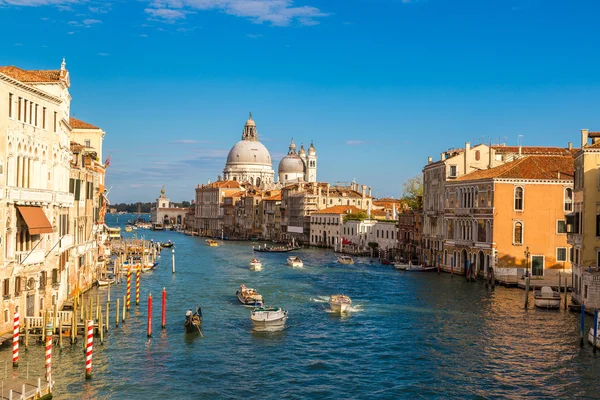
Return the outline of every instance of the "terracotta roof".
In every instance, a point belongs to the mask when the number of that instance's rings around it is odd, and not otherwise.
[[[69,121],[72,128],[79,129],[101,129],[91,124],[85,122],[73,117],[70,117],[70,121]]]
[[[584,149],[596,149],[600,148],[600,140],[599,142],[592,144],[589,145],[584,147]]]
[[[209,184],[204,187],[217,188],[222,188],[227,189],[240,188],[241,186],[239,182],[237,181],[229,180],[225,180],[227,181],[216,181]]]
[[[61,77],[61,70],[24,70],[20,68],[13,66],[0,66],[0,72],[17,80],[26,83],[49,82],[56,82],[60,81]]]
[[[557,180],[560,172],[560,180],[572,180],[574,172],[574,162],[572,156],[548,156],[530,155],[491,169],[476,171],[462,176],[454,181],[465,181],[494,178],[501,179],[530,179]]]
[[[263,200],[266,201],[281,201],[282,197],[280,190],[278,193],[272,195],[272,196],[264,198]]]
[[[560,147],[529,146],[521,146],[521,155],[548,155],[567,156],[571,156],[579,149],[571,149]],[[519,154],[519,146],[491,146],[491,148],[495,150],[497,154],[510,153],[515,154]]]
[[[587,136],[591,138],[600,137],[600,132],[589,132]]]
[[[313,214],[343,214],[354,213],[365,212],[365,210],[360,209],[352,205],[338,205],[314,212]]]

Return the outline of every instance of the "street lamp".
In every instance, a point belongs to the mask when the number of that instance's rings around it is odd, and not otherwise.
[[[529,275],[529,270],[528,272],[529,264],[529,259],[530,253],[529,248],[527,245],[526,248],[524,252],[524,254],[526,258],[526,277],[530,276]]]

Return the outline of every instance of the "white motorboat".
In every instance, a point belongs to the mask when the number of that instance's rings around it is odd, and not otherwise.
[[[396,262],[398,263],[394,263],[394,267],[399,270],[406,270],[411,267],[412,267],[412,263],[410,262],[407,263],[403,262]]]
[[[112,277],[108,276],[110,277],[101,278],[97,280],[97,285],[100,286],[108,286],[110,283],[111,285],[115,283],[115,281],[114,277]]]
[[[347,312],[351,305],[352,301],[349,297],[343,294],[339,294],[335,295],[331,295],[329,301],[330,308],[334,312],[341,312],[339,313]]]
[[[254,309],[251,314],[251,320],[254,326],[255,330],[277,330],[283,328],[288,317],[288,312],[278,307],[260,307]]]
[[[256,290],[252,288],[247,288],[244,284],[240,284],[240,288],[236,293],[238,299],[244,306],[251,307],[262,307],[264,304],[262,296]]]
[[[354,264],[354,260],[352,257],[344,255],[340,255],[342,256],[338,256],[337,261],[338,263],[347,265]]]
[[[406,271],[413,272],[423,272],[432,271],[436,270],[436,267],[432,266],[411,265],[410,265],[409,267],[405,269]]]
[[[303,262],[299,257],[295,256],[291,256],[287,258],[287,264],[293,267],[303,267]]]
[[[540,308],[555,309],[560,309],[561,296],[559,292],[554,290],[549,286],[544,286],[539,290],[534,290],[534,302],[535,306]]]
[[[594,346],[594,326],[591,326],[588,332],[588,343]],[[596,348],[600,348],[600,318],[599,318],[596,335],[596,345],[595,343]]]
[[[262,269],[262,265],[261,261],[255,258],[250,262],[250,269],[255,270],[260,270]]]

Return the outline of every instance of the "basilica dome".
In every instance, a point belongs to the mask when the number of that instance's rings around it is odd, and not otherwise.
[[[270,154],[266,147],[258,141],[241,140],[233,146],[228,155],[226,165],[245,164],[255,164],[272,166]]]
[[[278,171],[280,173],[299,173],[303,174],[305,171],[305,166],[303,160],[296,154],[289,154],[282,158],[279,164]]]

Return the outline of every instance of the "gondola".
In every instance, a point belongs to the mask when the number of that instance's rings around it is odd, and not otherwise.
[[[170,242],[161,244],[162,247],[166,248],[170,248],[174,246],[174,243],[169,241]]]
[[[195,313],[192,312],[192,310],[186,310],[186,319],[184,325],[186,333],[201,333],[202,318],[202,314],[201,307],[198,307]]]

